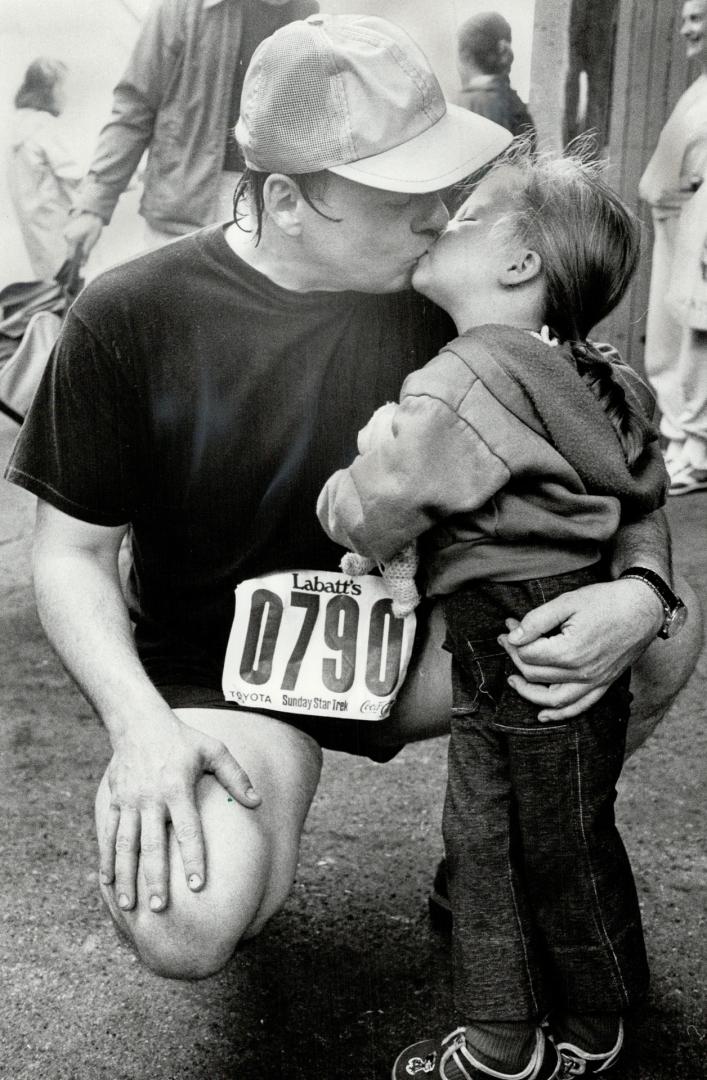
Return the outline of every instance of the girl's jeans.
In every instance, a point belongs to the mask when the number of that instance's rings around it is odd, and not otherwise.
[[[648,972],[638,902],[629,862],[614,821],[615,786],[621,771],[630,698],[628,672],[615,682],[598,703],[572,720],[541,723],[537,718],[538,708],[515,693],[506,682],[515,666],[497,641],[506,617],[518,617],[559,594],[601,579],[595,566],[567,574],[519,582],[475,582],[443,599],[449,649],[453,655],[453,709],[449,755],[449,776],[443,823],[453,920],[453,953],[456,1007],[460,1020],[537,1020],[552,1010],[576,1014],[621,1013],[646,995]]]

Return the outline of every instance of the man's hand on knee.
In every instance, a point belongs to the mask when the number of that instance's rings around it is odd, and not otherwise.
[[[149,732],[136,734],[134,729],[115,740],[113,757],[108,770],[110,802],[104,829],[99,839],[101,880],[105,886],[113,884],[119,908],[127,912],[137,903],[137,875],[139,866],[147,888],[150,910],[157,912],[165,910],[169,899],[169,861],[168,828],[170,823],[178,843],[188,886],[193,892],[204,888],[207,871],[201,821],[196,800],[196,787],[202,775],[213,774],[226,791],[246,808],[256,808],[261,798],[253,789],[249,778],[223,743],[181,722],[170,710],[165,716],[151,722]]]

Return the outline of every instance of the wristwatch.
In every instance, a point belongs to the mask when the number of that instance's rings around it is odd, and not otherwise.
[[[653,570],[640,566],[632,566],[625,570],[619,575],[620,579],[632,578],[643,581],[658,597],[663,605],[665,613],[664,621],[658,633],[658,637],[665,639],[676,636],[686,622],[688,612],[686,606],[680,597],[675,594],[663,578]]]

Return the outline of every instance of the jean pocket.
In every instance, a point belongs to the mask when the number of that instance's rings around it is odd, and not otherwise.
[[[451,642],[448,637],[447,644],[453,654],[452,673],[452,711],[455,716],[473,715],[484,709],[495,712],[508,688],[507,680],[513,668],[512,661],[494,637],[474,640],[456,638]]]

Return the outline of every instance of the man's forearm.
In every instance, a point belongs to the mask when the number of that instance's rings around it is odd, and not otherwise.
[[[147,677],[135,649],[128,612],[121,590],[117,572],[87,552],[72,552],[64,554],[40,555],[35,561],[35,588],[39,615],[46,633],[63,663],[106,726],[113,742],[134,728],[143,730],[161,717],[167,722],[171,711]]]
[[[655,571],[672,586],[672,564],[671,541],[669,527],[665,513],[660,509],[634,523],[623,525],[618,532],[613,544],[611,554],[611,574],[616,578],[630,566],[639,565]]]
[[[75,192],[72,202],[72,209],[74,213],[88,212],[97,215],[105,224],[109,223],[119,199],[128,186],[151,139],[153,119],[149,114],[140,117],[140,122],[130,126],[119,116],[112,119],[101,132],[93,161],[88,172]]]

